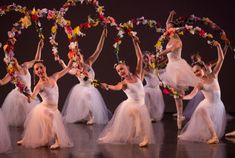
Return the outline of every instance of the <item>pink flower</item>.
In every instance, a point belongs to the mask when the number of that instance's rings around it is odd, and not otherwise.
[[[168,90],[164,88],[163,91],[164,94],[170,94],[170,92]]]

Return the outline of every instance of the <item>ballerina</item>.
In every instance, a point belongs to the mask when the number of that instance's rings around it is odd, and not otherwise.
[[[101,83],[101,87],[107,90],[112,90],[116,91],[123,90],[126,94],[128,98],[119,105],[114,114],[112,118],[107,125],[100,135],[98,139],[98,143],[103,143],[124,144],[126,143],[139,144],[140,147],[144,147],[151,143],[154,143],[154,138],[153,131],[149,114],[144,100],[145,96],[144,88],[142,82],[143,74],[142,69],[143,65],[142,60],[142,53],[138,43],[138,39],[134,37],[132,38],[137,58],[137,64],[134,75],[130,72],[128,67],[125,62],[119,61],[116,65],[115,63],[115,68],[118,74],[124,80],[115,85],[109,85],[105,83]]]
[[[64,76],[72,67],[72,61],[69,62],[68,67],[59,72],[55,73],[51,76],[48,76],[46,72],[46,68],[42,61],[39,61],[34,63],[34,73],[39,77],[39,81],[35,87],[33,92],[29,99],[34,99],[39,93],[43,101],[39,104],[29,113],[25,122],[25,128],[22,139],[16,143],[22,145],[26,147],[36,148],[42,146],[50,145],[50,149],[56,149],[62,147],[69,147],[74,146],[68,135],[63,122],[62,117],[58,109],[58,99],[59,95],[57,83],[57,80]],[[54,142],[54,144],[50,144]]]
[[[92,68],[93,63],[96,61],[102,50],[104,43],[105,39],[107,36],[107,29],[105,26],[96,49],[94,53],[84,62],[83,55],[79,52],[78,48],[73,49],[77,52],[78,57],[76,60],[77,68],[70,71],[70,74],[75,75],[78,79],[80,83],[75,85],[71,90],[68,95],[63,108],[62,112],[64,120],[69,123],[73,123],[77,122],[84,121],[89,125],[91,125],[95,123],[100,124],[104,124],[108,122],[108,114],[109,112],[101,95],[95,87],[91,85],[91,80],[94,80],[95,76],[95,72]],[[67,66],[61,61],[62,66],[65,67]]]
[[[179,36],[175,33],[174,32],[173,16],[175,15],[175,11],[171,11],[166,23],[166,29],[168,33],[169,31],[169,40],[167,44],[166,49],[156,55],[161,56],[167,55],[168,61],[168,63],[165,69],[165,71],[161,76],[162,81],[166,83],[178,91],[179,93],[184,94],[184,90],[188,87],[190,86],[194,87],[197,84],[198,80],[189,64],[183,59],[181,58],[182,46],[182,42]],[[185,118],[183,115],[183,103],[181,98],[175,98],[174,97],[176,106],[177,114],[177,126],[179,130],[180,128],[181,130],[183,121]]]
[[[184,111],[184,115],[186,119],[190,119],[192,115],[196,108],[199,104],[204,98],[204,96],[201,90],[199,90],[197,94],[193,97],[194,98],[190,100],[186,106]],[[199,53],[198,53],[191,55],[192,64],[196,63],[200,63],[205,66],[203,66],[205,72],[207,73],[211,73],[212,72],[212,68],[215,66],[217,61],[212,61],[207,64],[205,64],[205,63],[202,59],[202,58]],[[224,55],[225,56],[227,52],[228,48],[228,44],[226,42],[225,45],[223,49]]]
[[[4,101],[2,107],[2,111],[6,117],[6,120],[10,126],[14,126],[16,127],[23,126],[25,120],[27,115],[35,106],[35,105],[39,103],[39,100],[36,100],[28,104],[27,97],[19,91],[17,87],[11,91],[7,96]],[[29,61],[24,63],[20,65],[16,59],[14,58],[11,60],[13,61],[16,68],[16,77],[19,79],[26,85],[30,92],[31,92],[31,76],[28,70],[32,67],[35,61],[40,60],[41,56],[41,52],[44,45],[44,42],[42,38],[38,43],[37,50],[34,60]],[[8,83],[12,80],[12,77],[8,74],[1,80],[0,81],[0,85],[4,85]]]
[[[148,110],[150,114],[151,120],[153,122],[161,120],[163,116],[164,112],[165,105],[164,102],[162,92],[159,86],[160,82],[157,76],[158,75],[156,71],[158,71],[151,63],[151,53],[148,52],[144,54],[143,59],[144,65],[143,69],[144,74],[144,78],[146,82],[146,85],[144,86],[145,94],[145,103],[147,106]]]
[[[212,44],[217,47],[218,55],[218,59],[216,64],[214,68],[211,73],[207,73],[203,70],[204,65],[200,63],[195,63],[193,67],[194,72],[200,79],[200,81],[190,94],[183,97],[183,99],[190,99],[195,96],[199,89],[201,90],[205,98],[197,107],[190,120],[183,130],[181,134],[178,136],[180,140],[194,141],[203,142],[207,142],[208,144],[212,144],[219,143],[219,139],[224,135],[226,122],[226,114],[224,106],[221,100],[221,96],[220,87],[218,81],[218,75],[221,69],[224,60],[224,56],[223,51],[219,43],[216,41]]]
[[[11,148],[11,143],[10,136],[8,128],[7,123],[5,120],[4,115],[2,112],[1,107],[0,110],[0,153],[4,153],[10,150]]]

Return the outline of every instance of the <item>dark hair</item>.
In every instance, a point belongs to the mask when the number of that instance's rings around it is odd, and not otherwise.
[[[35,65],[39,63],[44,65],[44,64],[43,60],[36,60],[33,65],[34,68],[34,64]]]
[[[192,63],[200,62],[198,61],[198,57],[202,58],[201,57],[200,55],[199,52],[194,53],[196,54],[191,55],[191,59]]]
[[[195,62],[191,64],[192,67],[197,66],[198,66],[203,69],[205,69],[205,64],[202,62]]]
[[[127,65],[127,62],[123,60],[118,61],[117,63],[115,63],[113,67],[114,67],[115,70],[116,68],[119,64],[121,64]]]

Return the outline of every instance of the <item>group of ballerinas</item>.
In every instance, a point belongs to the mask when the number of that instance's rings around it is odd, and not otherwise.
[[[95,76],[92,66],[97,59],[101,52],[107,35],[107,29],[105,26],[95,51],[88,59],[84,60],[82,55],[77,46],[74,49],[77,55],[76,61],[70,60],[67,65],[61,60],[62,70],[50,76],[47,76],[46,67],[41,59],[41,53],[44,43],[40,40],[34,60],[20,65],[15,58],[11,61],[15,63],[17,77],[29,87],[31,87],[31,77],[28,69],[33,67],[34,73],[39,79],[32,93],[27,97],[19,92],[17,88],[8,94],[0,110],[0,152],[4,152],[10,149],[11,145],[10,138],[7,126],[24,126],[24,131],[22,137],[16,144],[34,148],[42,146],[50,146],[50,149],[56,149],[62,147],[72,147],[73,143],[66,129],[64,122],[71,123],[84,122],[88,125],[97,124],[107,124],[101,133],[98,139],[98,143],[126,143],[137,144],[141,147],[145,147],[149,144],[153,144],[155,140],[151,122],[162,120],[165,106],[162,93],[159,87],[160,83],[160,78],[164,82],[173,87],[181,94],[175,101],[177,112],[177,125],[178,129],[182,129],[182,124],[185,118],[183,114],[183,104],[182,100],[192,99],[196,94],[202,93],[204,97],[200,98],[190,120],[185,126],[178,137],[181,140],[206,142],[210,144],[219,143],[219,139],[224,135],[226,122],[224,106],[220,98],[220,88],[218,82],[218,76],[224,60],[224,55],[220,44],[216,40],[213,44],[217,49],[218,55],[218,59],[215,63],[213,69],[209,71],[209,67],[198,59],[191,67],[185,60],[181,58],[182,42],[177,34],[171,34],[165,50],[156,56],[159,57],[167,55],[168,61],[167,65],[164,71],[160,73],[153,65],[155,57],[149,53],[142,54],[139,44],[139,39],[135,37],[131,37],[134,46],[137,62],[134,73],[130,72],[129,67],[125,61],[119,61],[113,66],[122,80],[118,83],[114,85],[103,83],[100,84],[102,89],[118,91],[122,89],[128,98],[118,106],[110,120],[110,114],[100,93],[91,83]],[[58,109],[58,91],[57,80],[68,73],[77,77],[79,81],[71,90],[65,102],[61,115]],[[167,19],[166,28],[168,30],[174,27],[173,17],[176,12],[172,11]],[[0,85],[4,85],[11,81],[11,76],[7,75],[0,81]],[[185,89],[190,86],[195,88],[190,94],[185,95]],[[235,136],[234,132],[228,134],[228,136]],[[41,101],[37,98],[38,93],[43,101]],[[147,85],[143,86],[144,78]]]

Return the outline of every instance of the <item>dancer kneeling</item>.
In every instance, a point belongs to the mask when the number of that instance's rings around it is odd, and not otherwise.
[[[46,68],[41,61],[37,61],[34,66],[34,73],[39,77],[39,81],[35,87],[30,99],[36,97],[39,93],[43,101],[30,112],[26,119],[25,125],[25,129],[22,140],[18,141],[17,144],[21,144],[26,147],[30,147],[35,148],[37,147],[50,145],[53,141],[55,143],[49,147],[52,149],[56,149],[60,147],[71,147],[73,144],[70,139],[64,126],[61,115],[58,109],[58,98],[59,96],[58,91],[57,80],[63,76],[70,70],[72,66],[72,61],[69,62],[68,67],[59,72],[55,73],[51,76],[47,76]]]
[[[119,61],[115,66],[117,73],[124,79],[116,85],[110,85],[103,83],[100,85],[107,90],[122,90],[127,94],[128,99],[124,101],[119,105],[114,114],[112,118],[99,137],[98,142],[101,143],[105,143],[122,144],[126,143],[139,144],[140,147],[145,147],[150,143],[154,143],[154,138],[153,131],[149,114],[147,108],[145,104],[145,94],[141,79],[142,79],[143,75],[142,70],[142,53],[138,43],[138,39],[133,37],[133,42],[137,58],[137,64],[136,69],[134,74],[130,73],[128,67],[125,62]]]
[[[179,136],[178,135],[179,139],[184,140],[202,142],[207,142],[208,144],[212,144],[219,143],[219,139],[224,135],[226,122],[226,114],[224,106],[221,100],[221,96],[220,87],[218,81],[218,75],[222,65],[224,59],[223,52],[219,43],[216,41],[212,44],[217,47],[218,53],[218,60],[212,72],[208,74],[203,71],[203,65],[197,62],[193,67],[194,72],[196,76],[200,78],[200,82],[189,95],[183,97],[183,99],[191,99],[197,93],[200,88],[205,98],[198,106],[192,116],[190,120]]]

